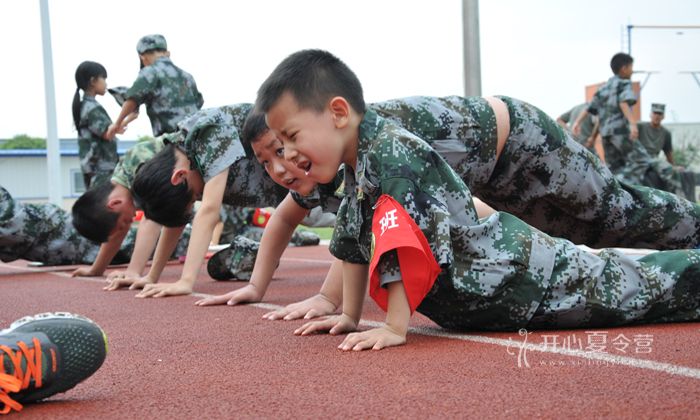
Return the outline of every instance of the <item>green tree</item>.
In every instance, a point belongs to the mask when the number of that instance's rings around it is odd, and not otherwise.
[[[13,137],[2,144],[0,144],[0,149],[46,149],[46,142],[45,138],[31,137],[25,134],[21,134]]]
[[[673,150],[673,155],[675,164],[687,167],[695,166],[700,164],[700,137],[697,132],[683,132],[678,135],[674,135],[673,142],[674,147]]]

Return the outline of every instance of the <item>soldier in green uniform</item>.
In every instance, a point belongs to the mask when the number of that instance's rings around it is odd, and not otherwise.
[[[665,112],[665,104],[652,103],[651,107],[650,122],[641,122],[638,124],[639,140],[651,157],[657,157],[662,150],[667,160],[672,166],[674,164],[672,139],[671,132],[662,125]]]
[[[670,131],[662,125],[665,113],[665,104],[654,103],[651,106],[650,122],[642,122],[638,124],[639,134],[639,140],[653,159],[657,157],[662,150],[668,164],[660,160],[656,163],[658,167],[659,172],[663,171],[673,178],[680,187],[679,194],[682,192],[685,197],[692,201],[696,201],[697,197],[695,193],[696,181],[697,177],[695,172],[681,166],[676,165],[673,154],[672,136]]]
[[[203,98],[196,85],[194,78],[188,73],[173,64],[169,57],[170,55],[165,38],[159,34],[143,36],[137,43],[137,52],[140,58],[141,68],[137,78],[126,94],[126,100],[116,121],[109,129],[108,134],[112,134],[118,130],[123,130],[126,123],[125,118],[138,110],[141,104],[146,104],[147,112],[151,123],[154,136],[176,131],[178,122],[201,108],[203,104]]]
[[[108,180],[118,161],[116,132],[107,132],[112,123],[111,119],[103,107],[96,101],[95,96],[105,94],[107,73],[105,68],[101,64],[90,61],[84,61],[76,68],[75,79],[77,85],[72,105],[73,120],[78,134],[79,160],[86,190],[92,185]],[[80,90],[83,90],[82,102],[80,98]]]
[[[526,327],[549,328],[618,325],[639,322],[662,322],[700,319],[700,285],[695,280],[700,272],[700,251],[661,251],[635,261],[613,251],[604,251],[598,256],[582,251],[567,240],[550,237],[510,214],[498,212],[480,221],[476,215],[469,189],[447,163],[424,141],[371,110],[366,110],[359,81],[346,65],[326,51],[308,50],[292,54],[273,71],[258,92],[257,106],[266,114],[268,125],[284,141],[284,158],[293,162],[318,184],[333,181],[341,164],[345,164],[344,192],[330,249],[343,263],[343,315],[306,324],[294,332],[303,335],[318,331],[337,333],[355,331],[359,322],[368,272],[372,278],[374,297],[387,305],[387,325],[347,336],[340,348],[348,350],[378,349],[405,343],[409,316],[414,308],[446,328],[508,330]],[[509,140],[529,125],[528,114],[518,116],[506,99],[486,98],[495,116],[496,136],[484,150],[480,161],[492,166],[493,176],[502,176],[510,166],[500,164]],[[396,224],[392,211],[405,215],[415,229],[410,226],[403,247],[382,239],[383,233],[400,231],[407,226]],[[422,271],[405,270],[418,259],[426,262]],[[374,213],[393,201],[393,210]]]

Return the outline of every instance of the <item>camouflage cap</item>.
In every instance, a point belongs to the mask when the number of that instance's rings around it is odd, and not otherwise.
[[[138,41],[137,46],[137,50],[138,54],[143,54],[148,51],[158,49],[167,50],[167,43],[163,35],[157,34],[151,34],[143,37]]]
[[[652,103],[651,105],[651,109],[653,113],[664,114],[665,112],[665,104],[656,103]]]

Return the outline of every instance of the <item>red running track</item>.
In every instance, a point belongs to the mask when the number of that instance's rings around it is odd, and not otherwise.
[[[379,351],[341,352],[335,348],[343,338],[324,335],[297,337],[291,332],[304,321],[268,321],[260,319],[270,305],[281,306],[306,298],[317,291],[331,260],[326,247],[288,248],[263,305],[194,307],[195,296],[135,300],[133,291],[104,292],[99,278],[71,279],[67,268],[29,268],[24,261],[0,265],[0,324],[3,328],[20,316],[49,311],[66,311],[84,314],[103,326],[111,342],[105,365],[93,376],[69,392],[52,397],[44,403],[29,405],[19,414],[25,418],[259,418],[412,418],[541,417],[700,418],[700,323],[672,324],[596,330],[553,331],[529,334],[526,347],[518,333],[471,333],[462,335],[445,331],[417,314],[406,346]],[[215,282],[203,270],[194,289],[201,294],[221,294],[238,287],[243,283]],[[365,328],[384,318],[380,310],[368,299],[363,319]],[[165,269],[163,281],[176,281],[182,266],[174,263]],[[604,343],[604,354],[579,350]]]

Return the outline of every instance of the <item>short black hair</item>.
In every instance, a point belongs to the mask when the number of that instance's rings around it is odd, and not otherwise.
[[[193,193],[189,190],[186,181],[174,186],[171,182],[171,177],[176,162],[175,145],[168,144],[150,160],[140,166],[136,173],[132,186],[132,192],[136,201],[143,211],[147,218],[167,227],[178,227],[186,225],[192,219],[192,213],[188,206],[192,199]]]
[[[76,230],[83,236],[94,242],[101,243],[106,242],[116,225],[119,214],[108,209],[107,205],[108,197],[115,187],[111,182],[103,182],[91,188],[82,195],[74,204],[72,208],[72,223]]]
[[[620,52],[614,55],[611,60],[610,65],[612,72],[617,75],[621,69],[621,68],[634,62],[634,60],[632,56],[628,54]]]
[[[248,156],[252,158],[254,155],[251,145],[259,140],[261,136],[265,134],[269,129],[266,123],[265,114],[254,108],[248,115],[245,120],[241,132],[240,139],[245,151]]]
[[[352,70],[339,59],[327,51],[319,50],[301,50],[289,56],[278,65],[258,90],[257,107],[266,114],[285,92],[290,93],[302,109],[310,108],[320,113],[332,97],[339,96],[345,98],[356,112],[363,114],[365,110],[365,105],[361,83]]]

